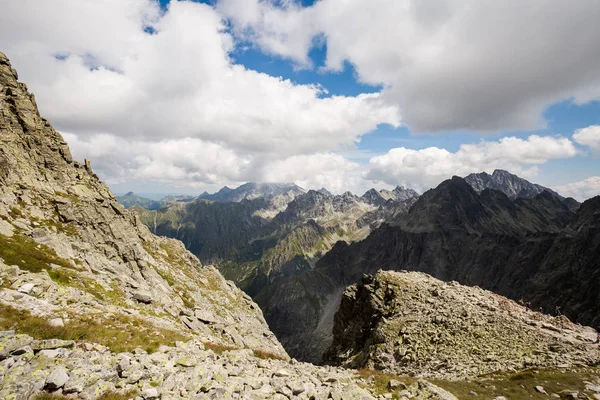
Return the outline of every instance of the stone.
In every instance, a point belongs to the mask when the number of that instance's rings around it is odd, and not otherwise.
[[[535,390],[540,393],[547,395],[548,395],[548,394],[544,388],[545,387],[541,386],[537,385],[539,386],[535,386]]]
[[[56,358],[60,353],[61,352],[57,349],[52,349],[54,350],[43,350],[39,351],[39,353],[40,355],[50,359]]]
[[[29,294],[35,286],[35,284],[33,283],[27,283],[25,284],[24,284],[18,288],[18,292],[26,294]]]
[[[0,235],[3,235],[8,237],[12,237],[14,233],[14,229],[13,225],[2,219],[0,219]]]
[[[135,291],[137,292],[133,292],[132,297],[136,300],[142,303],[148,304],[152,303],[152,297],[149,292],[143,291]]]
[[[287,370],[281,369],[279,370],[278,370],[273,374],[277,377],[289,377],[290,375],[290,374]]]
[[[68,380],[69,376],[67,372],[64,368],[60,367],[53,370],[47,377],[45,383],[45,387],[49,390],[56,390],[63,387]]]
[[[58,327],[56,328],[65,327],[64,322],[62,318],[55,318],[48,321],[48,325],[52,327]]]
[[[157,389],[155,388],[147,388],[142,391],[142,397],[146,400],[152,400],[157,399],[159,398],[159,394]]]
[[[198,361],[192,356],[186,356],[178,359],[177,358],[176,365],[177,365],[185,367],[193,367],[197,365]]]

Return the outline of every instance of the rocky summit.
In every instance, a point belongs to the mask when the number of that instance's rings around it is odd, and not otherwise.
[[[403,375],[456,379],[498,372],[518,371],[533,367],[549,369],[569,368],[575,365],[593,366],[600,363],[600,349],[594,343],[597,334],[593,329],[574,324],[563,316],[551,316],[539,313],[508,299],[477,287],[462,286],[456,282],[443,282],[423,273],[381,271],[374,276],[364,275],[361,284],[348,287],[343,296],[339,310],[335,316],[333,343],[324,356],[326,362],[355,368],[366,367]]]

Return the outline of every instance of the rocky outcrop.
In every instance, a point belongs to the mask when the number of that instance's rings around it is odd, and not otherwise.
[[[364,276],[361,284],[348,287],[344,293],[339,311],[335,314],[334,341],[325,354],[325,362],[356,368],[367,367],[403,375],[455,379],[497,372],[517,371],[533,367],[552,369],[565,368],[580,364],[592,366],[600,364],[600,349],[592,344],[597,336],[595,330],[571,323],[565,316],[546,316],[508,299],[477,287],[467,287],[454,282],[443,282],[422,273],[381,271],[374,276]]]

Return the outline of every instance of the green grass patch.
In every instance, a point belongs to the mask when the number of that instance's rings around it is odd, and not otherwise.
[[[56,338],[66,340],[82,341],[103,344],[115,352],[131,351],[139,347],[151,353],[156,351],[160,345],[174,346],[176,341],[185,341],[189,338],[177,332],[156,327],[138,318],[122,315],[118,315],[103,319],[101,314],[95,315],[75,316],[63,327],[51,327],[46,319],[32,315],[27,310],[21,310],[5,305],[0,305],[0,330],[9,330],[13,329],[18,333],[27,334],[37,339],[47,339]]]
[[[414,378],[403,376],[399,376],[392,374],[385,373],[380,371],[371,369],[364,368],[357,370],[358,375],[362,378],[366,380],[372,380],[372,385],[367,386],[373,394],[380,395],[390,392],[388,388],[389,381],[393,379],[401,382],[408,386],[416,381],[416,378]],[[397,398],[394,393],[395,398]]]
[[[0,235],[0,256],[7,265],[16,265],[20,268],[27,271],[36,273],[46,269],[50,269],[50,264],[55,264],[67,268],[73,268],[71,264],[66,260],[58,256],[55,251],[47,246],[38,243],[26,236],[17,234],[11,237]]]
[[[232,346],[222,345],[209,342],[205,342],[204,345],[205,349],[210,350],[219,355],[226,351],[240,350],[240,348]]]
[[[543,370],[531,369],[509,374],[493,374],[484,376],[468,381],[449,381],[432,379],[431,382],[447,390],[460,399],[473,398],[472,392],[476,392],[479,398],[494,398],[498,396],[502,396],[512,399],[548,399],[548,396],[536,391],[534,386],[542,386],[549,395],[553,393],[560,395],[563,399],[567,397],[559,392],[566,390],[574,390],[583,393],[585,389],[585,381],[591,381],[597,379],[599,370],[591,368],[580,368],[573,370],[566,371],[558,370]]]
[[[98,397],[97,396],[97,400],[126,400],[134,398],[139,395],[139,390],[133,389],[125,392],[110,391],[103,394]],[[61,395],[57,394],[53,394],[44,392],[37,395],[33,400],[68,400],[74,398]]]
[[[253,353],[255,357],[266,360],[268,359],[277,360],[284,360],[286,359],[282,357],[273,353],[261,350],[257,350],[253,349]]]

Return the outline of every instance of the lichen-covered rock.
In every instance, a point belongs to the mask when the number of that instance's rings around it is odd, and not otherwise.
[[[529,310],[525,307],[503,297],[477,287],[466,287],[454,282],[446,283],[422,273],[381,271],[374,276],[365,276],[361,285],[351,285],[344,294],[340,308],[335,317],[334,342],[325,355],[326,362],[337,365],[374,368],[395,373],[429,377],[454,378],[474,376],[497,371],[511,371],[534,367],[558,368],[562,365],[584,364],[592,366],[600,363],[600,349],[594,344],[595,333],[594,329],[574,324],[564,317],[554,317]]]

